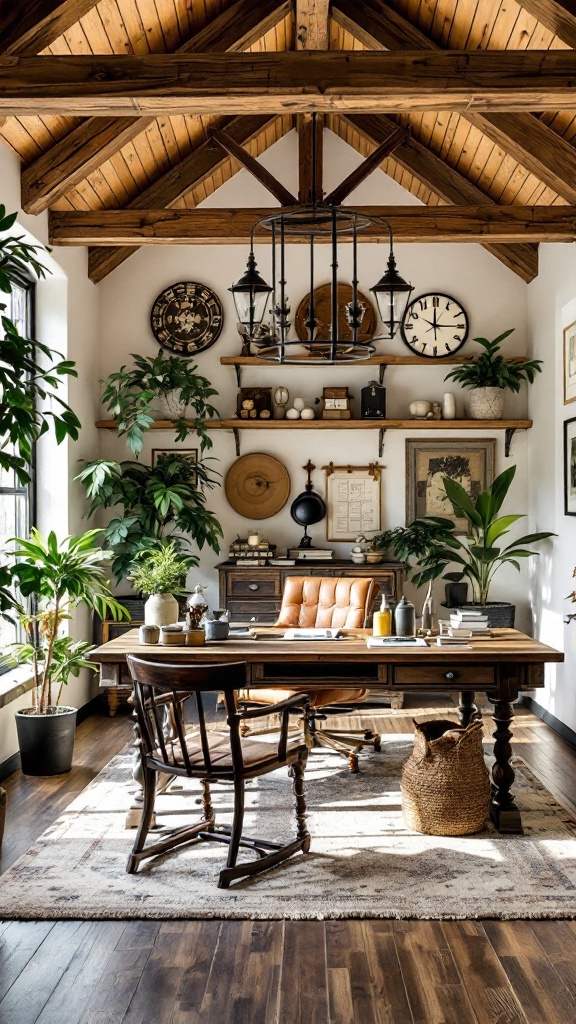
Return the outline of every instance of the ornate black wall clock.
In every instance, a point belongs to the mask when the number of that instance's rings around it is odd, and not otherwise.
[[[401,338],[412,352],[420,356],[432,358],[449,357],[459,350],[467,339],[469,328],[468,316],[459,302],[450,296],[440,293],[428,293],[415,298],[407,307],[401,326]]]
[[[220,335],[223,324],[223,311],[220,301],[214,292],[205,285],[195,282],[179,282],[167,288],[159,294],[153,305],[151,313],[151,327],[155,338],[161,346],[183,356],[190,356],[211,346]]]

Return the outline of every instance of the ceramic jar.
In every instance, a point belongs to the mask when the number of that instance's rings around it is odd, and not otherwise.
[[[152,626],[163,626],[177,622],[179,615],[179,608],[177,600],[172,594],[166,593],[150,595],[144,605],[144,624]]]

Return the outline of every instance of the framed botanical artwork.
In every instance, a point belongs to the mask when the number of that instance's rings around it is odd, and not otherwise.
[[[441,515],[454,521],[457,533],[467,533],[467,521],[454,515],[443,485],[443,477],[450,477],[462,485],[471,498],[477,497],[494,480],[495,452],[496,442],[492,439],[469,440],[465,439],[435,440],[407,439],[406,444],[406,523],[410,522],[423,515]]]
[[[564,404],[568,404],[576,400],[576,321],[564,329],[563,334],[563,352],[564,374]]]
[[[327,541],[353,541],[361,534],[379,531],[381,524],[381,468],[376,463],[365,467],[337,466],[331,463],[324,467],[326,475]]]
[[[564,421],[564,515],[576,516],[576,417]]]
[[[195,475],[195,469],[198,459],[198,449],[194,448],[175,448],[171,449],[152,449],[152,468],[155,468],[158,464],[159,459],[166,457],[177,456],[184,456],[190,463],[190,473],[191,477]]]

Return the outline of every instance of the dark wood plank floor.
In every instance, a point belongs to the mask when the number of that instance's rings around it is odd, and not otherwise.
[[[0,922],[0,1022],[6,1024],[265,1024],[576,1024],[576,922],[568,921],[406,921],[364,920],[315,922],[218,921],[158,922]],[[74,768],[69,776],[38,780],[15,773],[7,782],[9,811],[0,869],[6,870],[131,736],[128,718],[94,715],[79,727]],[[576,755],[573,749],[527,711],[517,712],[515,748],[561,801],[575,809]],[[412,708],[387,716],[384,728],[391,732],[411,731],[416,698],[409,698]],[[442,701],[434,699],[426,709],[431,716]],[[446,717],[446,707],[438,707],[438,714]]]

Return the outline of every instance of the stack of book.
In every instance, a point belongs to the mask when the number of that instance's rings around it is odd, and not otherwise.
[[[264,540],[257,545],[249,545],[246,541],[236,540],[230,546],[228,556],[229,561],[233,561],[237,564],[256,565],[264,565],[275,556],[276,546]]]
[[[334,554],[333,550],[329,549],[307,548],[295,548],[288,550],[288,557],[301,561],[326,561],[332,559]]]
[[[490,631],[488,624],[488,616],[479,611],[468,609],[454,609],[450,615],[450,625],[453,630],[469,630],[474,635],[482,634],[489,635]]]

